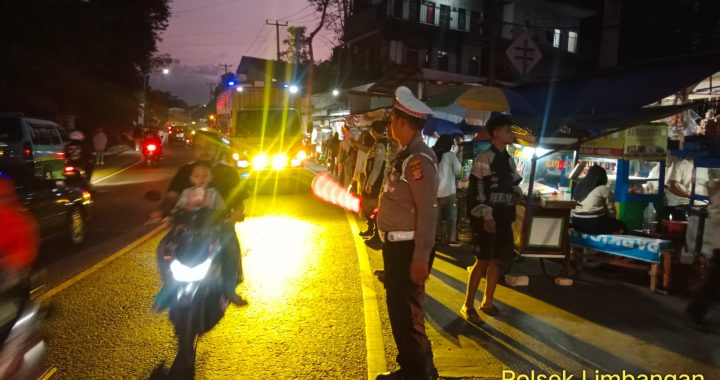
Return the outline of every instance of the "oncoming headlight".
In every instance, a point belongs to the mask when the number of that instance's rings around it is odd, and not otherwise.
[[[237,153],[233,153],[232,156],[233,160],[237,161],[240,160],[240,155]]]
[[[272,165],[273,169],[281,169],[287,166],[288,161],[288,157],[284,153],[280,153],[273,156]]]
[[[212,260],[209,257],[206,261],[192,268],[184,265],[179,260],[173,260],[170,265],[170,269],[174,279],[179,282],[195,282],[204,279],[210,268]]]
[[[261,153],[259,154],[253,158],[252,163],[253,168],[260,169],[261,169],[265,168],[268,164],[268,157],[265,153]]]
[[[237,160],[236,163],[237,163],[237,167],[242,168],[248,168],[250,165],[249,161],[245,160]]]

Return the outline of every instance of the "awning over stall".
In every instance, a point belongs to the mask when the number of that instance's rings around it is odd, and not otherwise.
[[[639,63],[561,79],[553,82],[531,84],[514,87],[513,90],[533,107],[552,118],[558,117],[565,118],[583,117],[583,115],[607,115],[618,114],[624,111],[633,111],[650,104],[656,103],[663,98],[693,86],[720,70],[720,52],[714,52]]]

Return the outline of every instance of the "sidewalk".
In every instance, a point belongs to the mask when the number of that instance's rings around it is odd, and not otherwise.
[[[683,323],[683,311],[688,299],[651,293],[647,288],[647,273],[603,266],[585,270],[570,287],[560,287],[544,275],[537,259],[521,259],[512,265],[512,274],[526,274],[530,280],[529,286],[516,288],[500,285],[496,292],[497,304],[509,314],[500,320],[481,314],[484,324],[472,325],[459,316],[459,308],[463,304],[468,266],[475,261],[468,246],[454,248],[439,246],[432,274],[426,285],[426,329],[433,346],[435,361],[442,378],[467,379],[503,379],[503,369],[528,376],[514,379],[530,379],[531,370],[549,375],[566,373],[575,375],[574,379],[596,379],[595,375],[619,375],[621,380],[624,371],[629,374],[702,374],[706,380],[715,378],[712,374],[720,373],[720,336],[716,334],[703,334],[685,327]],[[707,316],[711,326],[720,331],[720,312],[717,308]],[[308,162],[305,167],[316,172],[325,171],[323,166]],[[374,268],[380,270],[377,252],[369,251]],[[478,291],[476,305],[480,303],[482,292]]]

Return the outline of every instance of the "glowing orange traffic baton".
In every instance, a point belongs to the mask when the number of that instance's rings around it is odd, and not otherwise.
[[[348,192],[348,190],[338,183],[333,177],[326,173],[319,173],[313,180],[311,186],[312,191],[315,196],[325,201],[341,207],[347,210],[358,213],[361,208],[361,199],[355,194]]]

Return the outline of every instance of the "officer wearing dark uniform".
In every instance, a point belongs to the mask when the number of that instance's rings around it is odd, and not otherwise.
[[[379,249],[383,246],[378,234],[377,227],[373,213],[378,203],[378,199],[383,182],[389,148],[389,140],[385,133],[387,121],[377,121],[372,123],[370,128],[370,132],[374,140],[374,144],[368,152],[364,170],[366,179],[362,193],[363,201],[363,213],[368,223],[368,229],[360,234],[360,236],[372,238],[365,242],[370,247],[374,249]]]
[[[487,122],[486,127],[493,141],[490,148],[482,152],[475,158],[469,184],[469,209],[475,225],[473,240],[473,250],[476,256],[476,263],[471,269],[467,287],[465,303],[461,309],[461,315],[470,322],[481,322],[474,306],[474,299],[481,277],[486,276],[486,285],[481,310],[490,316],[500,316],[504,313],[493,304],[494,291],[499,278],[500,268],[512,259],[514,251],[512,224],[516,218],[514,200],[521,192],[518,186],[522,179],[517,173],[514,160],[506,150],[506,145],[513,143],[512,121],[504,115],[497,115]]]
[[[391,167],[386,176],[380,197],[377,221],[383,243],[384,280],[387,296],[387,303],[393,336],[399,352],[397,359],[400,369],[392,373],[379,374],[375,379],[437,379],[437,371],[433,365],[431,345],[426,333],[424,320],[425,282],[429,275],[430,262],[434,249],[437,214],[436,196],[437,192],[437,160],[432,150],[422,141],[421,132],[424,122],[431,110],[414,96],[407,87],[399,87],[396,91],[396,97],[391,119],[391,137],[400,144],[400,150],[390,162]]]

